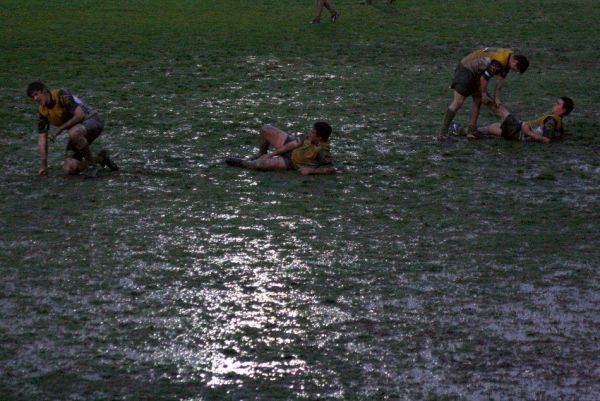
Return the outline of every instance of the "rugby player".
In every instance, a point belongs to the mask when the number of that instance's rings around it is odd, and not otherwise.
[[[523,73],[528,69],[529,61],[525,56],[516,54],[511,50],[503,48],[495,48],[487,47],[473,52],[463,58],[456,68],[451,86],[453,90],[453,99],[446,111],[443,120],[438,136],[438,140],[444,140],[448,138],[448,129],[458,111],[462,106],[467,97],[471,96],[473,101],[468,129],[468,136],[473,137],[476,131],[480,108],[482,103],[491,107],[497,107],[501,106],[500,97],[500,92],[504,84],[507,74],[511,71]],[[493,99],[488,93],[488,82],[492,77],[496,77],[496,84]]]
[[[538,141],[546,144],[564,139],[564,130],[563,119],[570,114],[574,107],[574,103],[571,98],[564,96],[557,99],[553,105],[550,112],[532,120],[524,122],[520,120],[513,114],[512,114],[502,105],[497,108],[496,113],[501,121],[478,129],[477,136],[482,137],[492,136],[501,137],[508,140],[525,141]],[[459,134],[464,133],[454,124],[450,131],[454,131]]]
[[[42,81],[35,81],[29,84],[26,92],[28,97],[32,98],[39,106],[38,111],[38,148],[40,160],[39,175],[44,176],[48,175],[48,139],[53,142],[63,131],[67,130],[69,138],[63,163],[63,168],[66,174],[73,175],[81,173],[88,178],[96,178],[98,169],[95,162],[112,170],[118,170],[118,166],[111,161],[106,150],[101,151],[95,159],[89,145],[101,134],[104,127],[104,121],[99,113],[65,89],[56,89],[50,90]],[[50,125],[55,127],[49,132]]]
[[[264,125],[260,130],[260,141],[258,154],[248,160],[237,158],[229,158],[225,160],[227,165],[265,171],[282,170],[298,170],[301,175],[334,174],[336,170],[331,156],[329,138],[333,128],[325,121],[316,121],[310,131],[306,134],[295,137],[271,125]],[[275,148],[273,152],[267,153],[270,147]]]

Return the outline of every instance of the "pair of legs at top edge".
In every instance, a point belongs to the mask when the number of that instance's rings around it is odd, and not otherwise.
[[[339,18],[340,14],[332,5],[329,0],[315,0],[315,16],[311,22],[312,24],[316,24],[320,23],[320,19],[323,8],[325,8],[329,11],[330,15],[331,22],[335,22]]]

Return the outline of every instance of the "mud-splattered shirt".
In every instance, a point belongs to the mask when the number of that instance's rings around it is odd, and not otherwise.
[[[495,75],[499,75],[504,78],[505,78],[510,70],[509,61],[510,57],[513,53],[511,50],[503,48],[496,48],[489,47],[472,52],[461,60],[461,64],[475,75],[479,77],[482,76],[488,80]]]
[[[77,107],[81,107],[84,113],[86,119],[98,113],[76,96],[72,95],[68,90],[62,89],[50,90],[50,102],[39,107],[38,114],[38,133],[48,132],[49,125],[60,126],[72,118]]]
[[[321,166],[334,164],[330,151],[330,146],[329,142],[322,142],[318,145],[313,144],[307,135],[300,135],[297,139],[301,144],[301,146],[292,150],[291,157],[292,164],[295,169],[299,169],[301,167],[311,167],[315,168]]]
[[[540,117],[534,120],[529,121],[525,122],[529,127],[530,129],[538,134],[548,138],[552,140],[558,140],[563,138],[564,134],[563,126],[562,121],[562,117],[558,115],[554,114],[548,114]]]

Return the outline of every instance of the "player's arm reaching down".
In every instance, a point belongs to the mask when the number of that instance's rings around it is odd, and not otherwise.
[[[504,84],[504,78],[502,71],[503,67],[504,66],[494,59],[480,77],[480,86],[482,103],[489,106],[494,102],[496,106],[500,106],[500,100],[499,96],[501,88]],[[495,76],[496,78],[496,85],[493,99],[489,96],[488,92],[488,88],[489,80]]]
[[[480,80],[481,102],[485,105],[491,105],[493,102],[493,100],[489,95],[487,90],[489,81],[488,80],[485,75],[481,75]]]
[[[40,167],[38,171],[38,175],[43,176],[48,176],[48,132],[40,132],[38,135],[38,149],[40,160]]]
[[[501,105],[500,96],[500,92],[505,82],[505,78],[500,75],[496,77],[496,83],[494,95],[494,99],[493,100],[496,107],[497,107]]]

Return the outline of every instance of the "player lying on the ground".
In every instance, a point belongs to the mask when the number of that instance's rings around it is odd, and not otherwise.
[[[564,138],[564,132],[563,119],[574,109],[574,103],[572,99],[568,97],[560,97],[553,105],[550,113],[541,116],[533,120],[525,122],[520,121],[517,117],[512,114],[502,105],[498,106],[493,110],[501,121],[478,129],[476,135],[477,138],[493,136],[500,137],[509,140],[526,141],[531,140],[546,143],[560,140]],[[468,131],[453,123],[448,132],[459,135],[466,135]]]
[[[523,73],[528,69],[529,61],[525,56],[514,54],[511,50],[502,48],[485,48],[473,52],[463,58],[456,68],[451,86],[453,90],[453,99],[445,113],[442,125],[438,134],[438,139],[443,140],[447,138],[448,129],[458,111],[462,106],[467,97],[471,96],[473,100],[469,125],[469,136],[473,136],[476,130],[481,104],[491,107],[500,107],[500,93],[507,75],[511,71]],[[496,84],[493,99],[488,93],[487,89],[489,80],[496,75]]]
[[[316,121],[309,133],[294,137],[271,125],[264,125],[260,130],[259,153],[250,159],[226,158],[227,165],[265,171],[297,169],[301,175],[324,174],[334,174],[336,170],[331,156],[329,138],[333,128],[325,121]],[[274,152],[268,153],[270,147],[274,148]]]
[[[34,81],[27,87],[27,96],[31,97],[39,106],[38,113],[38,146],[40,161],[39,175],[46,176],[48,172],[48,138],[51,142],[64,131],[68,130],[69,138],[63,163],[63,168],[66,174],[72,175],[81,173],[89,179],[97,176],[97,163],[103,167],[107,166],[112,170],[118,170],[117,165],[111,161],[106,150],[102,150],[95,159],[89,146],[102,132],[104,125],[101,115],[78,98],[64,89],[49,90],[47,86],[41,81]],[[55,127],[48,133],[51,124]]]

